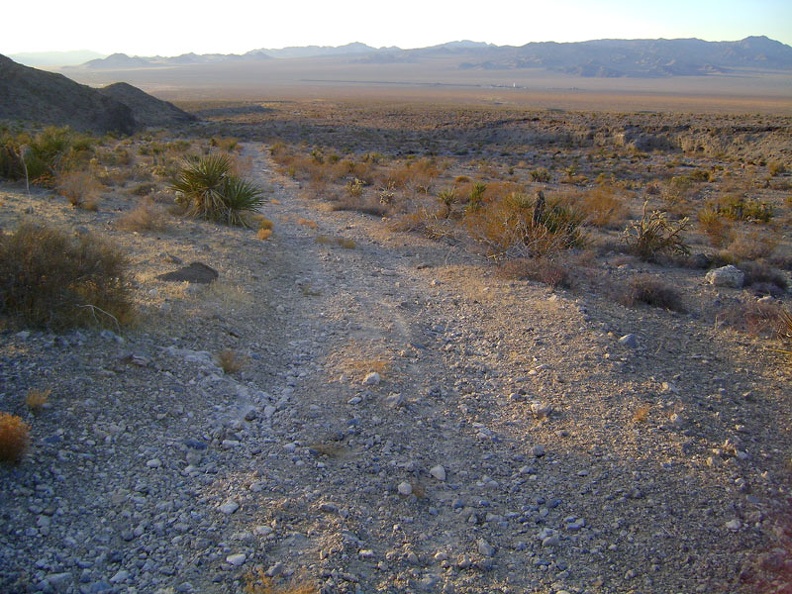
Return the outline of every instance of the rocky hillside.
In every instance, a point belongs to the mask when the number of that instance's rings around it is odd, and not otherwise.
[[[0,120],[27,121],[60,126],[67,125],[77,130],[104,133],[131,134],[145,127],[175,125],[195,119],[171,104],[157,99],[129,85],[121,83],[98,90],[75,82],[60,74],[52,73],[21,65],[0,54]]]

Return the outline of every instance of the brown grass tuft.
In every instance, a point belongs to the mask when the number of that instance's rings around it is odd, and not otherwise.
[[[37,413],[46,405],[51,394],[51,389],[47,389],[41,390],[37,389],[33,389],[27,392],[25,400],[26,405],[32,412]]]
[[[0,412],[0,461],[15,463],[21,460],[29,444],[29,431],[30,427],[18,416],[3,412]]]
[[[217,359],[220,366],[223,370],[225,374],[231,374],[239,372],[247,362],[246,357],[240,355],[232,349],[226,349],[217,354]]]
[[[163,231],[167,226],[165,210],[154,202],[154,200],[149,197],[142,199],[136,208],[125,213],[117,220],[116,227],[121,230],[132,232],[155,231]]]

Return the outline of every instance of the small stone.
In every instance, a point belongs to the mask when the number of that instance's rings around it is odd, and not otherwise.
[[[404,496],[408,496],[412,494],[413,490],[411,484],[408,482],[404,481],[398,484],[398,493]]]
[[[546,453],[545,449],[543,445],[536,445],[532,447],[532,453],[535,457],[540,458],[538,457],[543,457]]]
[[[547,537],[542,540],[542,546],[546,547],[550,547],[557,546],[560,542],[560,538],[556,535],[552,535]]]
[[[620,344],[629,348],[637,348],[638,344],[638,340],[636,334],[627,334],[618,339]]]
[[[247,558],[244,553],[236,553],[238,554],[233,554],[226,557],[226,560],[229,564],[237,567],[242,565],[246,562]]]
[[[229,515],[235,513],[240,507],[238,503],[234,501],[228,501],[219,506],[219,510],[224,514]]]
[[[477,547],[479,554],[480,554],[486,557],[493,557],[496,552],[496,548],[482,538],[477,541]]]
[[[159,468],[163,465],[162,464],[161,460],[157,458],[152,458],[154,459],[151,459],[146,462],[146,466],[149,468]]]
[[[355,396],[348,400],[347,403],[351,405],[356,405],[361,403],[363,399],[359,396]]]
[[[371,549],[361,549],[358,553],[359,558],[363,560],[370,560],[375,558],[375,554],[373,550]]]
[[[110,579],[110,583],[117,584],[126,581],[130,575],[128,571],[124,569],[120,570],[114,575]]]
[[[546,403],[535,401],[530,406],[532,414],[537,418],[540,419],[549,417],[552,411],[552,407]]]
[[[734,532],[739,531],[742,526],[741,522],[737,519],[733,519],[726,523],[726,528]]]
[[[442,465],[437,465],[432,467],[429,472],[431,476],[440,481],[446,481],[446,471]]]
[[[363,385],[374,386],[381,384],[381,377],[379,373],[375,372],[370,372],[372,373],[367,374],[363,381]]]

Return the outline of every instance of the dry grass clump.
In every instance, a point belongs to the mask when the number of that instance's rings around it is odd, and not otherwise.
[[[231,374],[239,372],[247,362],[247,358],[243,356],[231,349],[223,349],[217,356],[217,360],[219,365],[225,374]]]
[[[41,411],[45,406],[47,404],[52,391],[51,389],[30,389],[26,395],[25,400],[25,404],[32,412],[37,413]]]
[[[130,322],[133,317],[131,290],[126,277],[127,259],[120,251],[95,236],[87,234],[76,237],[61,229],[24,223],[12,234],[0,235],[0,313],[18,321],[23,325],[60,330],[72,327],[97,325],[117,328]]]
[[[605,228],[614,228],[621,227],[627,214],[627,208],[625,202],[618,189],[611,185],[601,185],[586,191],[580,200],[581,210],[586,213],[588,222],[596,227]]]
[[[14,463],[18,462],[24,454],[29,444],[29,431],[30,427],[18,416],[3,412],[0,412],[0,461]]]
[[[71,171],[60,174],[57,178],[56,186],[57,192],[68,200],[71,205],[77,208],[83,208],[87,210],[96,210],[101,189],[101,185],[97,179],[88,171]]]
[[[261,566],[247,572],[243,578],[244,583],[242,591],[246,594],[315,594],[319,591],[316,587],[303,580],[293,580],[287,583],[279,584],[272,578],[267,575]]]
[[[534,258],[518,258],[505,261],[500,265],[500,273],[507,278],[539,282],[554,288],[572,288],[572,270],[569,260],[548,256],[541,256]]]
[[[789,312],[776,302],[763,300],[752,300],[745,302],[735,302],[721,309],[716,316],[716,325],[725,326],[758,338],[772,339],[779,338],[785,341],[789,340],[792,329],[789,325]]]
[[[638,275],[630,280],[618,296],[621,303],[629,307],[641,304],[682,313],[686,311],[681,295],[677,289],[661,279],[650,275]]]
[[[126,231],[133,232],[138,232],[151,231],[158,232],[167,229],[167,214],[165,210],[154,202],[150,197],[146,197],[140,201],[137,207],[120,216],[116,223],[116,228]]]
[[[644,423],[648,421],[650,410],[651,412],[651,406],[647,404],[643,404],[636,409],[633,414],[632,419],[633,423]]]
[[[353,239],[340,237],[333,237],[326,235],[319,235],[315,238],[315,242],[321,245],[336,245],[344,249],[354,249],[358,246]]]

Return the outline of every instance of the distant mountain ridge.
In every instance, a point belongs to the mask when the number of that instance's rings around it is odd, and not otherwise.
[[[124,54],[116,54],[87,62],[79,68],[92,69],[156,68],[196,64],[283,59],[302,59],[332,57],[342,58],[352,62],[414,62],[438,56],[458,57],[457,69],[506,70],[537,68],[585,77],[653,77],[698,76],[731,72],[742,69],[792,70],[792,47],[762,35],[737,41],[708,42],[697,39],[617,40],[598,40],[572,43],[536,42],[520,46],[498,46],[481,42],[458,41],[425,48],[405,50],[394,47],[375,48],[358,42],[336,47],[314,46],[251,50],[244,54],[186,54],[174,57],[130,57]]]

